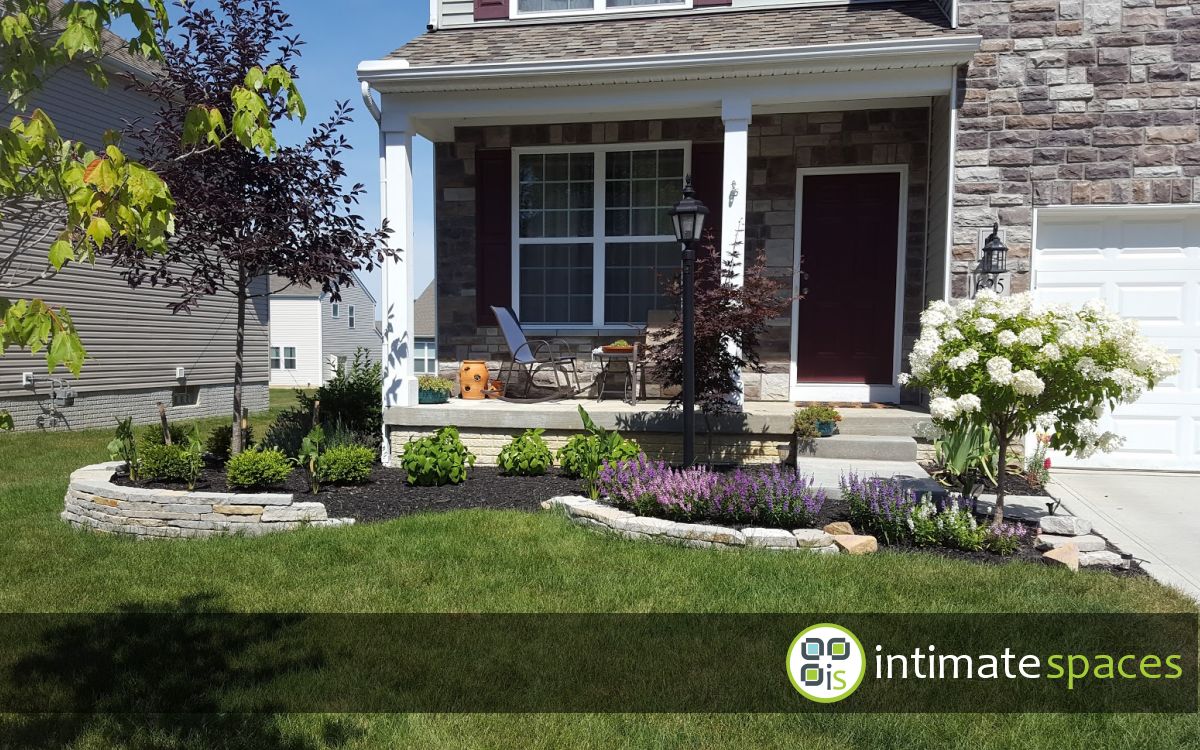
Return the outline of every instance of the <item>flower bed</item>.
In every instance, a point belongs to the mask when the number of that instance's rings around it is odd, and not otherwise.
[[[815,523],[826,501],[825,490],[814,488],[812,477],[778,465],[720,473],[705,468],[673,469],[664,462],[650,460],[643,454],[634,459],[604,464],[597,481],[598,488],[617,508],[640,515],[684,522],[698,521],[783,528],[807,527]]]

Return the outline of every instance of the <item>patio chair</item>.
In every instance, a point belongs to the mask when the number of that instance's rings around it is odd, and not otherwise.
[[[535,375],[544,370],[553,370],[555,377],[556,394],[548,398],[558,398],[575,395],[581,391],[577,360],[568,344],[558,339],[540,340],[528,340],[525,336],[520,323],[510,307],[491,306],[511,354],[510,360],[502,365],[499,378],[505,385],[505,393],[512,396],[514,383],[511,378],[514,373],[524,373],[525,380],[521,398],[527,398]],[[570,377],[565,371],[568,364],[575,381],[573,390]],[[566,381],[565,386],[559,381],[560,370],[564,373]]]

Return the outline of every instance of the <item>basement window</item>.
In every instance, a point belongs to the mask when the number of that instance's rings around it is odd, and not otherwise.
[[[199,402],[199,386],[176,386],[172,391],[172,407],[190,407],[197,406]]]

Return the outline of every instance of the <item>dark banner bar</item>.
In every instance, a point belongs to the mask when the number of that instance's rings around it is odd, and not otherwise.
[[[1195,712],[1197,708],[1197,615],[1180,615],[613,614],[200,614],[0,615],[0,713],[411,712]]]

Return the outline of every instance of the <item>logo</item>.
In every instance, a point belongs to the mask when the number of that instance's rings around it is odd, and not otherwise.
[[[796,636],[788,650],[786,664],[789,679],[796,690],[811,701],[822,703],[832,703],[842,700],[852,694],[861,684],[865,671],[865,653],[860,641],[852,632],[836,624],[820,623],[809,627]]]

